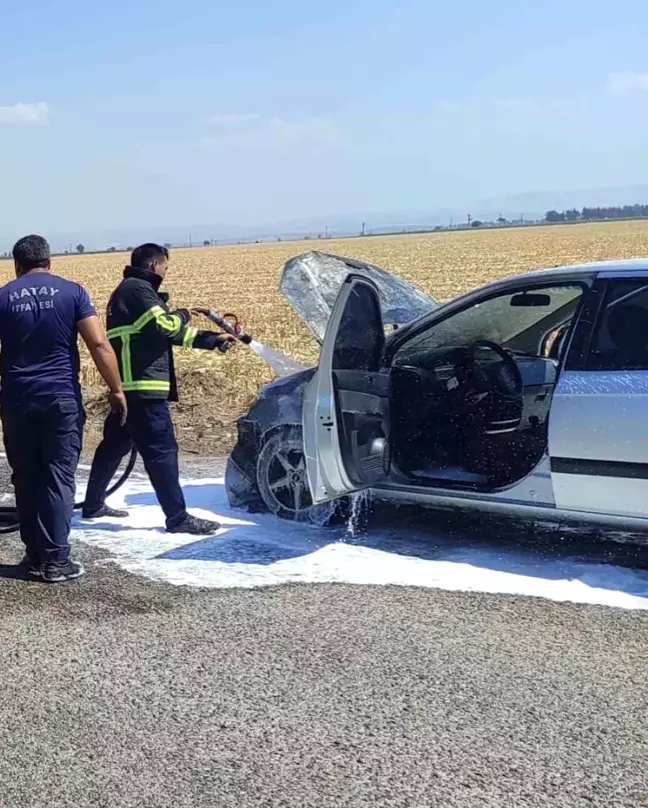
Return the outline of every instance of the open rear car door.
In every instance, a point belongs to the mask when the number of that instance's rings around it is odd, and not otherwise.
[[[371,281],[361,275],[350,274],[343,283],[331,312],[323,340],[318,370],[306,389],[303,410],[303,431],[307,470],[313,503],[322,503],[377,484],[388,475],[390,462],[389,413],[390,373],[381,369],[385,338],[378,287]]]

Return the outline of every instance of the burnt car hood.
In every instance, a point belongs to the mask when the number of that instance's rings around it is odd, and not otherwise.
[[[323,341],[327,324],[340,289],[349,273],[361,275],[371,279],[379,290],[384,325],[402,326],[439,307],[435,301],[402,279],[378,267],[365,262],[321,252],[313,251],[292,258],[285,264],[280,283],[280,291],[296,312],[304,321],[319,342]]]

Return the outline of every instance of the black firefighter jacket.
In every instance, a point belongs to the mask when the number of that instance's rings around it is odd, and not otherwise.
[[[162,278],[148,270],[128,266],[124,271],[124,279],[111,295],[107,311],[107,334],[118,358],[124,391],[137,397],[178,401],[172,349],[174,345],[190,348],[213,350],[219,342],[219,334],[209,331],[199,331],[189,325],[190,313],[186,310],[170,311],[167,304],[168,296],[158,291]]]

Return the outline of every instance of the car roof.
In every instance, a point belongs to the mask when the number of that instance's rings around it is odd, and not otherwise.
[[[496,293],[519,287],[520,283],[524,284],[536,281],[545,282],[552,279],[577,280],[595,275],[617,273],[622,277],[631,274],[644,272],[648,273],[648,258],[636,258],[605,261],[558,266],[527,272],[520,273],[486,283],[442,304],[441,310],[446,311],[469,304],[472,298],[478,298],[486,292]],[[411,322],[389,335],[388,341],[400,342],[402,337],[427,319],[431,315],[427,314]]]
[[[545,277],[550,274],[559,276],[564,275],[579,275],[577,274],[590,275],[593,273],[613,273],[617,272],[622,273],[648,271],[648,258],[641,258],[612,260],[559,266],[536,270],[516,277]]]

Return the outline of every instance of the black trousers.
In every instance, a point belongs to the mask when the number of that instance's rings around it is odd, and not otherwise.
[[[70,557],[69,536],[75,496],[75,476],[82,445],[84,415],[81,402],[74,398],[36,400],[18,405],[3,402],[1,410],[4,443],[8,461],[12,469],[12,478],[20,524],[20,534],[31,562],[35,564],[66,564]]]
[[[135,446],[140,454],[158,500],[165,514],[167,527],[171,528],[183,521],[187,514],[184,496],[179,482],[178,449],[167,402],[163,400],[137,398],[128,396],[128,416],[126,425],[122,427],[111,413],[107,418],[104,425],[103,439],[94,456],[86,496],[84,511],[90,514],[104,504],[107,489],[123,457]]]

